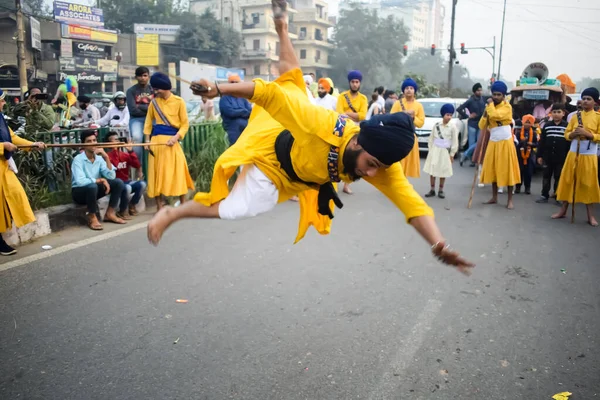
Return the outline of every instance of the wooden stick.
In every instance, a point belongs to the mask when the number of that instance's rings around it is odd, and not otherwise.
[[[483,140],[484,142],[486,132],[482,132],[480,131],[479,139],[481,140],[481,145],[479,149],[478,153],[476,157],[476,164],[474,176],[473,181],[467,208],[470,209],[472,205],[473,197],[474,197],[475,189],[476,184],[480,166],[482,150],[484,145]]]
[[[580,137],[578,137],[577,140],[577,144],[576,155],[574,164],[575,168],[574,170],[573,185],[572,209],[571,218],[571,224],[573,224],[575,220],[575,200],[576,196],[577,174],[577,170],[578,162],[580,151]]]
[[[186,80],[178,76],[174,75],[168,74],[168,76],[181,82],[190,85],[193,83],[191,82]]]
[[[152,146],[164,146],[168,143],[133,143],[111,142],[106,142],[104,143],[74,143],[52,144],[45,144],[46,148],[80,148],[91,147],[114,148],[129,147]],[[33,145],[20,145],[16,147],[19,149],[24,149],[37,148],[37,146]]]
[[[206,87],[201,85],[195,84],[178,76],[174,75],[168,74],[168,76],[181,82],[190,85],[190,87],[193,91],[200,92],[208,92],[212,89],[210,87]]]

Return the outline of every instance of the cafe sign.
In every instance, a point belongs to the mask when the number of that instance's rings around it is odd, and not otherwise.
[[[74,56],[84,57],[99,58],[106,58],[105,45],[100,44],[84,43],[86,42],[73,41],[73,47],[72,52]]]

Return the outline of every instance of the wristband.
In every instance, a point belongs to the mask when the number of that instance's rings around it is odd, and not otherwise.
[[[217,91],[217,94],[220,96],[218,97],[222,97],[222,95],[217,83],[215,81],[215,87]]]

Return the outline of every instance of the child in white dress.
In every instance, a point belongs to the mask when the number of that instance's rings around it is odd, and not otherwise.
[[[453,104],[444,104],[441,109],[442,122],[436,123],[433,127],[429,138],[428,147],[429,150],[424,167],[424,172],[430,175],[430,181],[431,189],[424,197],[431,197],[436,196],[435,187],[436,178],[440,178],[438,197],[443,199],[445,196],[443,189],[445,183],[445,179],[453,175],[452,164],[456,153],[458,149],[458,130],[451,121],[455,110]]]

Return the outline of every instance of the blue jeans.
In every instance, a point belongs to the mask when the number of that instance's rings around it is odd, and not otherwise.
[[[145,121],[145,117],[141,118],[130,118],[129,125],[129,130],[132,137],[134,143],[142,143],[144,134],[143,133]],[[143,159],[143,147],[137,146],[132,148],[141,162]]]
[[[481,129],[470,126],[468,126],[468,142],[469,146],[467,150],[464,154],[464,160],[468,159],[472,159],[473,154],[475,150],[480,134],[480,130]]]
[[[138,204],[148,184],[144,181],[130,181],[125,181],[126,188],[128,195],[132,193],[134,194],[129,203],[134,206]]]

